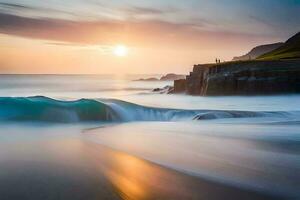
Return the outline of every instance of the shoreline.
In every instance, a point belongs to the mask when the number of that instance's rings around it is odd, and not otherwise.
[[[91,142],[87,142],[103,153],[105,152],[105,157],[110,160],[108,157],[112,157],[117,160],[117,165],[109,163],[109,168],[104,169],[104,171],[115,171],[108,173],[107,177],[120,192],[130,199],[161,199],[162,196],[165,199],[223,199],[224,197],[232,199],[278,199],[281,197],[268,194],[264,194],[260,192],[242,188],[213,181],[172,168],[132,155],[123,151],[117,150],[102,144]],[[140,192],[136,192],[135,188],[134,190],[123,188],[124,185],[119,183],[124,179],[129,179],[124,182],[130,182],[142,190],[149,191],[140,196]],[[141,169],[139,168],[145,169],[143,173],[130,172],[133,169]],[[140,174],[144,174],[148,177],[141,177]],[[180,187],[180,191],[176,190]],[[129,164],[127,163],[129,159]]]
[[[0,191],[1,199],[75,199],[175,199],[275,199],[277,198],[256,192],[233,187],[209,181],[174,170],[136,157],[121,151],[117,151],[102,145],[76,138],[60,138],[26,142],[22,141],[6,143],[4,142],[0,148],[2,154],[4,155],[0,160],[2,164],[0,175]]]

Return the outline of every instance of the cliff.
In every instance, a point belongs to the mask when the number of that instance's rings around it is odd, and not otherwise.
[[[261,45],[254,48],[249,52],[246,54],[242,56],[238,56],[233,58],[233,61],[249,60],[253,60],[262,55],[272,51],[282,46],[285,43],[273,43],[275,44],[271,44]]]
[[[247,54],[239,59],[244,60],[243,58],[248,57],[245,61],[237,61],[215,64],[194,65],[193,70],[185,79],[174,81],[174,88],[173,93],[180,93],[184,92],[193,95],[246,95],[269,94],[300,93],[300,32],[299,32],[282,44],[281,43],[259,46],[253,49]],[[256,56],[264,51],[267,51],[278,46],[277,48],[261,56],[254,60],[248,59],[252,56]]]
[[[194,65],[193,71],[187,76],[185,80],[175,81],[174,84],[174,93],[184,92],[193,95],[246,95],[269,94],[296,93],[300,93],[300,59],[293,60],[259,61],[245,61],[216,64]]]

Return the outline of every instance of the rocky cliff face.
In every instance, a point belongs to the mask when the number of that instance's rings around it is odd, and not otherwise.
[[[186,91],[186,79],[178,79],[180,80],[175,80],[174,83],[174,87],[172,91],[174,93],[175,90],[177,94],[178,93],[185,93]]]
[[[197,95],[247,95],[266,94],[289,93],[300,93],[300,60],[287,60],[283,61],[277,60],[279,61],[255,61],[233,62],[219,64],[195,65],[192,72],[187,76],[185,81],[177,81],[174,86],[174,93],[182,92],[184,86],[186,94]]]

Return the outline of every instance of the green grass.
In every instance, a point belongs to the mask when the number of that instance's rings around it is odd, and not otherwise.
[[[257,58],[259,60],[269,60],[288,59],[299,59],[300,57],[300,33],[298,33],[287,41],[284,45],[276,49]]]
[[[274,54],[266,55],[262,57],[258,58],[258,60],[278,60],[283,59],[281,60],[286,59],[300,59],[300,51],[297,51],[293,52],[289,52],[278,54]]]

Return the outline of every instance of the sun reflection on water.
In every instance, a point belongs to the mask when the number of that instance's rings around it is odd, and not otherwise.
[[[131,156],[119,154],[114,161],[110,167],[111,168],[107,168],[107,172],[106,174],[108,178],[116,188],[122,198],[127,199],[148,199],[148,193],[147,189],[148,187],[145,182],[144,177],[148,170],[149,170],[143,162]]]

